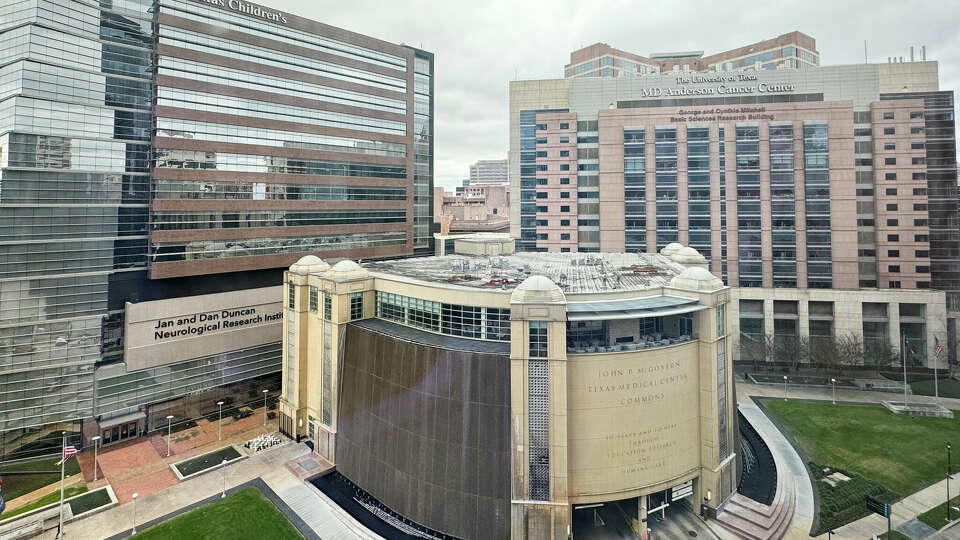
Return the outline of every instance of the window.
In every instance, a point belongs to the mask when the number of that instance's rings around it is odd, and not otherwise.
[[[895,150],[896,148],[896,143],[894,142],[885,142],[883,146],[884,151],[885,150]]]
[[[323,307],[324,313],[323,315],[325,320],[332,320],[332,295],[328,293],[324,293],[323,298]]]
[[[930,282],[928,281],[918,281],[917,280],[916,285],[918,289],[929,289],[930,287]]]
[[[561,192],[560,194],[560,198],[563,199],[569,199],[570,197],[570,192]]]
[[[560,143],[569,143],[569,137],[564,136],[566,137],[560,137],[559,140]]]
[[[570,155],[568,150],[561,150],[559,153],[560,157],[569,157],[569,155]]]
[[[570,220],[568,219],[563,219],[561,220],[560,221],[560,225],[563,226],[570,226]]]
[[[537,233],[536,238],[537,236],[537,240],[548,240],[548,233]]]
[[[870,128],[855,128],[854,135],[857,136],[872,136],[872,129]]]
[[[888,181],[896,181],[897,179],[897,174],[894,172],[886,172],[884,178]],[[895,162],[895,157],[894,160]]]
[[[548,152],[546,151],[537,151],[536,153],[536,157],[548,157]]]
[[[896,165],[897,161],[895,157],[894,158],[886,157],[888,158],[884,158],[884,164],[887,165]]]
[[[546,199],[548,195],[548,193],[546,192],[537,192],[536,194],[536,198],[539,199]]]
[[[529,358],[543,358],[547,357],[547,321],[529,321],[528,325],[529,331]]]
[[[570,165],[568,164],[561,164],[560,166],[560,170],[569,171],[570,169]]]
[[[894,112],[883,112],[881,117],[885,120],[890,120],[894,119]]]
[[[889,211],[897,211],[898,209],[898,205],[896,204],[887,204],[886,206],[886,210]]]
[[[536,185],[548,185],[548,179],[546,178],[537,178],[536,181]]]
[[[913,210],[916,211],[927,211],[928,209],[928,205],[924,203],[915,203],[913,206]]]
[[[560,238],[560,240],[570,240],[570,234],[568,233],[561,233]]]
[[[925,157],[912,157],[911,161],[913,165],[921,165],[925,164]]]
[[[567,247],[562,247],[561,250],[562,253],[567,253],[571,252],[571,248]]]
[[[570,212],[570,206],[564,205],[560,207],[560,212]]]
[[[859,196],[872,197],[874,194],[874,190],[871,188],[860,188],[856,190],[856,195]]]
[[[900,271],[900,266],[898,265],[888,265],[888,272],[893,273],[899,273]]]
[[[540,212],[544,213],[548,211],[548,207],[546,206],[536,206],[536,212]]]
[[[915,256],[918,258],[928,258],[929,256],[929,250],[915,250]]]
[[[901,287],[901,282],[898,280],[894,281],[889,281],[889,288],[894,289],[900,289]]]
[[[922,134],[924,131],[924,127],[911,127],[910,129],[910,133],[913,134]]]
[[[916,268],[916,273],[929,273],[931,268],[927,265],[917,265]]]
[[[293,283],[288,283],[288,309],[295,309],[295,288]]]
[[[889,234],[887,237],[887,241],[890,242],[899,242],[899,234]]]
[[[547,124],[543,123],[543,124],[538,123],[535,127],[536,130],[546,130],[547,128]]]
[[[928,220],[926,219],[915,219],[914,221],[914,225],[917,226],[928,226]]]
[[[309,290],[309,311],[313,313],[318,313],[318,288],[311,286]]]
[[[363,292],[355,292],[351,293],[350,302],[350,320],[355,320],[363,318]]]
[[[539,172],[544,172],[548,170],[548,166],[545,164],[541,164],[543,165],[536,165],[536,170]]]
[[[871,119],[870,112],[868,111],[854,111],[854,123],[870,123]]]
[[[725,312],[726,304],[721,304],[716,307],[717,313],[717,336],[723,336],[726,332],[725,316]]]
[[[911,145],[911,149],[916,150],[921,150],[925,148],[925,144],[922,142],[912,142]]]
[[[911,111],[910,114],[910,119],[914,119],[923,118],[924,116],[924,112],[922,111]]]
[[[898,257],[901,255],[900,254],[899,250],[888,250],[888,254],[887,252],[888,257]]]
[[[886,222],[888,226],[898,226],[898,219],[887,219],[887,222]]]
[[[560,178],[560,184],[562,185],[566,185],[570,184],[570,179],[567,177],[562,177],[564,178]]]
[[[559,129],[569,129],[569,123],[560,123],[559,125]]]
[[[897,188],[889,188],[885,190],[885,194],[889,196],[896,196],[897,194]]]
[[[926,173],[918,172],[914,172],[912,175],[912,179],[915,180],[926,180]]]
[[[912,192],[914,196],[926,196],[927,194],[927,188],[913,188]]]
[[[923,234],[917,234],[919,235],[915,235],[915,242],[929,242],[929,235]]]
[[[891,127],[886,127],[888,128],[884,128],[883,133],[885,135],[895,135],[895,128]]]

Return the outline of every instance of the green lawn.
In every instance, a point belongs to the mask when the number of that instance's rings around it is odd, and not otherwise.
[[[931,527],[938,530],[947,524],[946,515],[946,504],[943,503],[934,508],[918,515],[917,518]],[[951,499],[951,506],[954,507],[960,506],[960,495]],[[960,517],[960,513],[952,509],[950,517],[952,522]]]
[[[182,475],[186,476],[211,468],[219,466],[223,460],[232,460],[241,456],[231,445],[218,450],[204,454],[175,465]]]
[[[895,530],[894,530],[889,533],[883,533],[878,537],[882,540],[912,540],[911,538]]]
[[[60,467],[56,465],[58,458],[52,458],[43,460],[0,466],[0,474],[3,478],[3,495],[6,500],[10,501],[20,496],[50,484],[60,481]],[[72,458],[66,464],[66,475],[69,476],[80,472],[79,466],[76,459]],[[38,474],[17,475],[5,474],[12,471],[21,472],[38,472]],[[39,473],[39,471],[47,471],[47,473]]]
[[[763,404],[783,427],[788,430],[811,461],[846,470],[880,484],[901,497],[908,495],[943,478],[946,467],[945,443],[949,441],[954,448],[960,449],[960,413],[953,419],[914,417],[896,415],[879,405],[833,405],[828,402],[807,402],[764,399]],[[960,468],[960,452],[954,459],[954,471]]]
[[[101,488],[85,494],[70,501],[71,508],[74,516],[75,516],[101,506],[111,503],[110,496],[105,488]]]
[[[11,511],[4,512],[0,518],[0,522],[12,518],[30,511],[59,501],[60,497],[60,492],[58,490],[53,493],[47,495],[34,502]],[[87,488],[84,486],[65,488],[64,493],[64,498],[66,498],[86,492]]]
[[[250,487],[241,490],[224,499],[220,499],[142,531],[133,537],[142,540],[164,540],[173,538],[218,540],[228,538],[235,540],[290,540],[304,538],[284,516],[257,488]]]

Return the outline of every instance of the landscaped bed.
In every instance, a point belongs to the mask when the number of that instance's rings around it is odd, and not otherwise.
[[[184,478],[219,466],[225,460],[229,462],[243,456],[232,446],[228,446],[218,450],[189,459],[175,464],[174,466]]]
[[[885,489],[888,502],[904,497],[942,479],[946,465],[946,442],[960,449],[960,415],[953,419],[895,415],[882,406],[869,404],[832,404],[828,402],[786,401],[778,399],[763,398],[758,400],[774,419],[789,433],[813,467],[828,467],[845,472],[854,483],[842,489],[866,493],[875,485]],[[820,502],[821,533],[827,526],[836,527],[868,513],[864,504],[861,512],[846,511],[839,502],[832,514],[844,514],[834,519],[827,515],[832,512],[824,503],[847,498],[839,493]],[[824,490],[818,486],[822,497]]]
[[[5,521],[42,507],[59,502],[60,498],[60,492],[59,489],[54,492],[44,496],[34,502],[13,510],[5,511],[0,518],[0,522]],[[66,498],[86,492],[87,488],[83,485],[78,487],[72,487],[64,489],[64,497]]]
[[[197,539],[215,539],[228,538],[236,540],[285,540],[300,539],[304,538],[276,507],[256,487],[249,487],[238,491],[223,499],[219,499],[142,531],[132,538],[144,540],[164,540],[172,538]]]
[[[937,530],[945,526],[948,522],[946,518],[946,504],[942,503],[934,508],[918,515],[917,519]],[[960,495],[950,500],[951,508],[950,520],[954,521],[960,518],[960,513],[952,509],[960,505]]]
[[[101,488],[84,494],[69,501],[73,515],[77,516],[81,514],[111,503],[111,498],[106,488]]]

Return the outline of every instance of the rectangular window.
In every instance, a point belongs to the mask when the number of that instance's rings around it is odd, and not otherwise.
[[[917,226],[928,226],[928,220],[926,219],[915,219],[914,221],[914,225]]]
[[[568,219],[564,219],[560,220],[560,225],[563,226],[569,226],[570,224],[570,220]]]
[[[893,273],[899,273],[900,271],[900,266],[898,265],[888,265],[888,272]]]
[[[357,292],[351,293],[350,306],[351,320],[357,320],[363,317],[363,292]]]
[[[895,281],[889,281],[889,285],[888,288],[895,289],[900,289],[901,287],[901,281],[897,280]]]
[[[915,256],[918,258],[928,258],[929,256],[929,250],[915,250]]]
[[[570,212],[570,206],[567,206],[565,205],[560,207],[560,212],[565,212],[563,213]]]
[[[897,161],[896,158],[892,158],[888,157],[884,159],[884,164],[887,165],[896,165]]]
[[[568,150],[561,150],[559,153],[560,157],[569,157],[570,154]]]
[[[560,194],[560,198],[563,199],[569,199],[570,197],[570,193],[568,192],[561,192]]]
[[[547,357],[547,321],[529,321],[529,358],[543,358]]]
[[[896,204],[887,204],[886,206],[886,210],[889,211],[897,211],[898,209],[898,205]]]
[[[569,129],[569,123],[560,123],[559,125],[559,129],[566,130],[564,129]]]
[[[887,219],[886,223],[888,227],[889,226],[898,226],[898,219]]]
[[[288,309],[295,309],[295,287],[293,283],[288,283]]]
[[[913,157],[910,162],[914,165],[921,165],[925,164],[925,157]]]
[[[910,133],[913,134],[922,134],[924,131],[924,127],[911,127],[910,129]]]
[[[884,176],[885,180],[890,181],[896,181],[897,179],[897,174],[894,172],[886,172]]]
[[[897,194],[897,188],[889,188],[885,190],[885,194],[889,196],[896,196]]]
[[[890,120],[894,119],[894,112],[888,112],[883,112],[882,117],[885,120]]]
[[[311,286],[309,290],[309,308],[310,312],[317,313],[318,311],[318,288]]]
[[[883,133],[885,135],[895,135],[895,128],[891,127],[886,127],[888,128],[884,128]]]
[[[726,306],[725,304],[721,304],[717,306],[717,336],[719,337],[725,335],[726,331],[725,317],[726,315],[725,310]]]
[[[888,234],[887,239],[888,242],[899,242],[899,234]]]
[[[899,250],[888,250],[888,254],[887,252],[888,257],[898,257],[901,255],[900,254]]]
[[[560,166],[560,170],[566,171],[570,170],[570,165],[568,164],[561,164]]]
[[[912,179],[915,180],[926,180],[926,173],[920,173],[916,172],[912,174]]]
[[[569,143],[569,137],[560,137],[559,142],[562,143]]]
[[[921,150],[925,148],[925,144],[922,142],[912,142],[911,145],[911,149],[914,150]]]
[[[896,143],[892,142],[885,142],[883,146],[884,150],[895,150],[896,148]]]
[[[560,184],[562,185],[566,185],[570,184],[570,179],[567,177],[562,177],[564,178],[560,178]]]
[[[924,112],[922,111],[911,111],[910,114],[910,119],[916,119],[923,118],[924,116]]]
[[[919,235],[915,235],[915,242],[929,242],[929,235],[921,234],[917,234]]]
[[[328,321],[332,319],[332,295],[328,293],[324,293],[323,298],[323,313],[324,319]]]

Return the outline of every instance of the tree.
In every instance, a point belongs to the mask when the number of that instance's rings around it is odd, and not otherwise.
[[[851,332],[851,333],[840,335],[835,337],[834,342],[836,357],[836,361],[842,373],[843,366],[850,366],[863,365],[865,358],[865,348],[863,340],[861,336]]]

